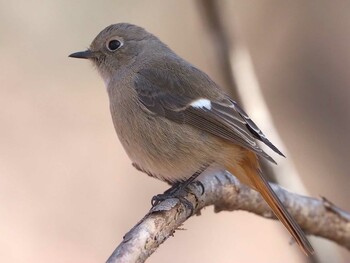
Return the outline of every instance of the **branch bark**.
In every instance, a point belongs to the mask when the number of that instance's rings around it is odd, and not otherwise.
[[[189,191],[183,196],[193,205],[194,210],[185,205],[175,198],[166,200],[151,209],[124,237],[122,241],[107,261],[107,263],[128,262],[143,262],[168,238],[173,235],[178,228],[190,217],[194,214],[200,214],[200,210],[206,206],[213,205],[215,212],[225,211],[242,210],[248,211],[267,218],[275,219],[274,215],[265,202],[257,192],[240,183],[235,177],[226,172],[221,172],[216,174],[205,174],[198,179],[202,186],[196,182],[191,185]],[[333,204],[324,198],[320,200],[292,193],[275,184],[271,184],[274,190],[289,211],[307,234],[323,237],[333,241],[350,250],[350,215]]]

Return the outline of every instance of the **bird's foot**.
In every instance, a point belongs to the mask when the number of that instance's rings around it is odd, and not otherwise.
[[[151,202],[153,207],[157,205],[161,202],[167,199],[173,198],[177,198],[184,206],[191,210],[191,214],[189,215],[192,215],[194,211],[194,207],[192,203],[185,198],[184,196],[187,192],[186,191],[187,187],[192,183],[196,181],[194,180],[206,169],[208,165],[207,165],[205,166],[204,166],[200,169],[184,182],[179,182],[175,183],[167,190],[162,194],[159,194],[153,197]],[[204,192],[204,185],[200,182],[198,181],[199,186],[202,188],[202,195]]]
[[[186,193],[186,189],[188,185],[186,182],[180,183],[179,182],[174,184],[173,183],[172,187],[167,190],[162,194],[159,194],[152,197],[151,203],[153,207],[159,204],[159,203],[168,199],[175,198],[179,200],[184,206],[191,210],[191,214],[193,213],[194,209],[193,204],[184,197],[184,196],[187,192]]]

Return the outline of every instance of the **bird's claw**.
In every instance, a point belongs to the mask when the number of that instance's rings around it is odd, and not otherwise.
[[[152,207],[153,207],[164,201],[168,199],[174,198],[178,199],[181,204],[182,204],[191,211],[190,215],[192,215],[194,211],[194,208],[192,203],[183,196],[186,194],[186,189],[182,188],[181,185],[176,185],[176,187],[172,187],[166,191],[162,194],[160,194],[153,196],[151,201]]]

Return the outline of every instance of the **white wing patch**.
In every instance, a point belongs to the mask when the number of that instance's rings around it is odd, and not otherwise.
[[[199,108],[203,109],[204,108],[208,110],[211,110],[211,101],[207,99],[199,99],[194,101],[189,105],[195,108]]]

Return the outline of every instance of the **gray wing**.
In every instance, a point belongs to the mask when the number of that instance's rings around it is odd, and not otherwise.
[[[199,94],[192,94],[189,92],[184,92],[186,88],[191,89],[183,84],[188,84],[184,79],[179,80],[173,75],[171,79],[163,74],[158,74],[153,70],[141,70],[138,74],[135,80],[135,87],[139,100],[145,107],[149,111],[153,114],[164,117],[172,121],[183,124],[187,124],[246,148],[274,163],[276,162],[257,145],[256,140],[257,139],[263,142],[278,154],[284,156],[266,137],[253,121],[249,117],[237,104],[227,96],[223,96],[219,99],[213,100]]]

